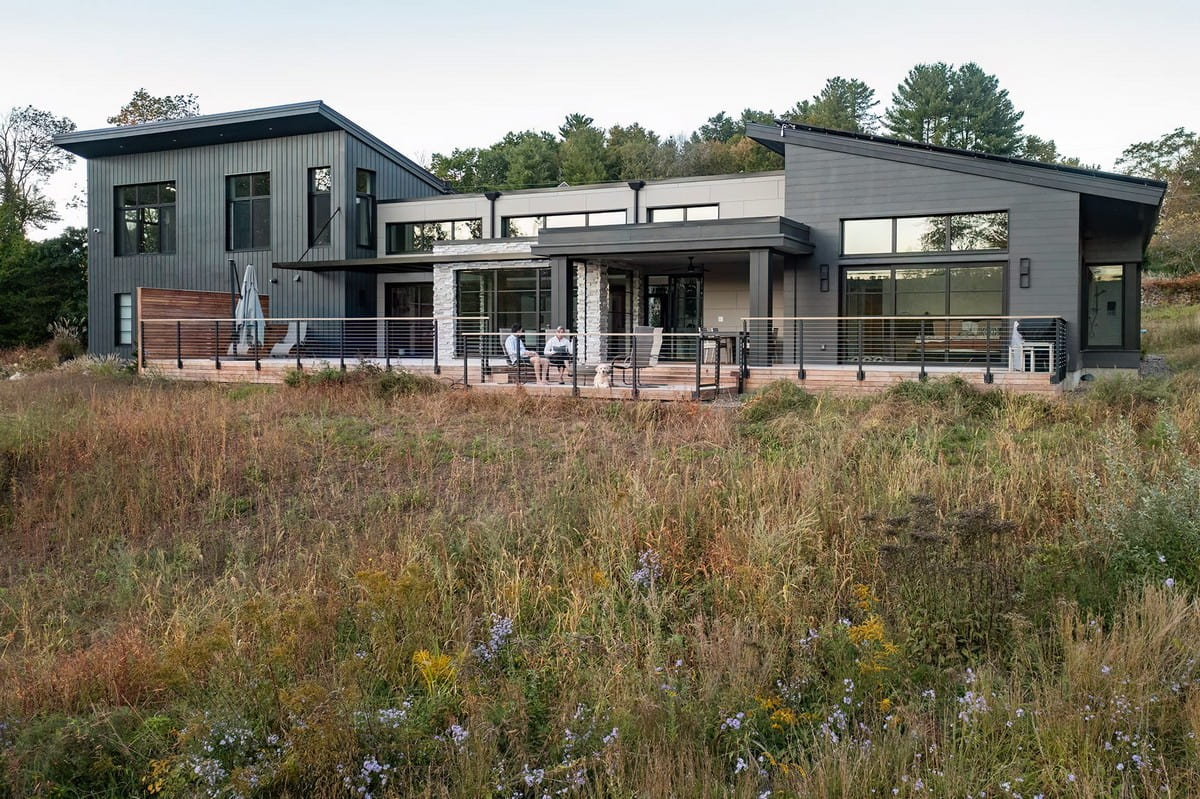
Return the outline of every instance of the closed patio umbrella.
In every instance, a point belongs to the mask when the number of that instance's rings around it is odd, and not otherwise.
[[[235,309],[235,322],[239,335],[238,352],[245,352],[253,345],[262,345],[265,339],[265,322],[258,291],[254,264],[248,264],[244,274],[241,290],[241,297]]]

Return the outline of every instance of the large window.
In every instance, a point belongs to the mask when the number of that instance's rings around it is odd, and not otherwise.
[[[719,205],[713,204],[709,205],[668,207],[652,208],[648,210],[648,222],[673,222],[711,220],[719,219]]]
[[[922,264],[846,269],[842,304],[843,316],[856,317],[840,323],[839,357],[847,362],[855,360],[897,362],[924,360],[954,363],[998,362],[1004,357],[1003,341],[1009,324],[991,318],[1004,315],[1004,263],[977,264]]]
[[[375,234],[376,195],[375,186],[375,172],[357,168],[356,175],[355,218],[356,244],[360,247],[376,249]]]
[[[482,238],[482,219],[451,220],[409,223],[390,223],[385,226],[386,254],[395,254],[411,252],[431,252],[435,242],[478,239]]]
[[[175,253],[176,227],[176,190],[174,181],[116,187],[117,230],[116,255],[120,256],[157,253]]]
[[[521,324],[527,332],[526,343],[531,350],[541,342],[539,336],[552,322],[550,318],[550,270],[546,268],[522,269],[461,270],[456,272],[457,284],[456,311],[459,316],[482,316],[490,319],[489,327],[496,331],[508,331],[513,324]],[[500,341],[489,341],[488,346],[497,354],[500,350]]]
[[[1124,344],[1125,288],[1124,265],[1087,266],[1085,346],[1091,348],[1121,348]]]
[[[536,216],[506,217],[502,220],[502,237],[536,237],[542,228],[584,227],[627,224],[627,212],[623,210],[618,211],[588,212],[540,215]]]
[[[132,297],[131,293],[119,293],[114,296],[114,311],[115,328],[114,344],[119,345],[133,345],[133,318]]]
[[[308,226],[310,246],[330,245],[331,241],[331,227],[330,222],[332,209],[331,198],[332,179],[330,166],[308,169]]]
[[[1008,246],[1008,212],[988,212],[914,217],[904,217],[846,220],[842,222],[842,254],[847,255],[873,255],[903,253],[926,253],[1006,250]]]
[[[271,186],[270,173],[264,172],[231,176],[227,177],[227,237],[229,250],[269,249],[271,245]]]

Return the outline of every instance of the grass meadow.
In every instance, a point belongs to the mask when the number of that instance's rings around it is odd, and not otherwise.
[[[776,384],[738,407],[477,396],[399,374],[326,375],[276,387],[187,385],[132,377],[110,364],[45,371],[0,384],[0,790],[1,797],[1020,797],[1184,797],[1200,795],[1200,307],[1154,310],[1146,348],[1167,354],[1176,374],[1156,380],[1107,379],[1060,401],[978,391],[956,381],[907,384],[875,398],[831,398]]]

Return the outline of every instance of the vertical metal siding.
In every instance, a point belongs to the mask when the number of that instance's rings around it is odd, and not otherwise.
[[[796,311],[802,315],[835,315],[839,310],[840,223],[841,219],[999,210],[1009,211],[1009,249],[1007,254],[995,259],[1008,261],[1007,288],[1008,314],[1032,316],[1062,316],[1068,323],[1071,367],[1077,362],[1081,281],[1080,250],[1080,199],[1077,193],[948,171],[937,168],[822,150],[791,144],[787,145],[785,215],[810,225],[815,252],[800,275]],[[1033,288],[1019,289],[1018,259],[1024,257],[1032,259]],[[824,294],[818,291],[818,264],[830,263],[830,291]],[[876,259],[881,265],[898,259]],[[945,255],[928,260],[953,260]]]
[[[247,263],[255,263],[264,292],[273,296],[273,316],[340,315],[345,311],[342,273],[314,274],[272,269],[272,262],[296,260],[306,251],[308,241],[307,200],[308,168],[332,166],[335,193],[346,183],[343,132],[335,131],[274,139],[96,159],[88,162],[89,228],[101,231],[90,235],[89,260],[89,296],[90,348],[95,352],[127,351],[131,348],[114,346],[113,294],[135,291],[138,286],[227,291],[230,284],[228,258],[235,260],[240,275]],[[115,256],[116,224],[114,213],[115,186],[173,180],[176,185],[176,253],[167,255]],[[271,249],[227,252],[225,176],[265,171],[271,174]],[[335,220],[331,245],[313,249],[307,259],[335,259],[344,257],[345,227]],[[292,278],[301,273],[300,283]]]

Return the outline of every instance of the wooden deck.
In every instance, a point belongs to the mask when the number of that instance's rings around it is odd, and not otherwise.
[[[886,366],[867,366],[862,381],[858,380],[856,366],[807,367],[805,379],[799,380],[795,366],[751,367],[743,389],[749,393],[777,380],[791,381],[812,392],[851,395],[880,392],[900,382],[919,379],[918,367]],[[279,384],[297,366],[295,358],[263,358],[257,367],[252,359],[222,358],[219,369],[212,358],[184,358],[182,370],[173,358],[149,358],[141,372],[171,380]],[[695,364],[664,364],[641,371],[638,395],[616,375],[610,388],[594,388],[591,378],[579,380],[578,396],[586,398],[688,401],[696,399]],[[1055,397],[1063,392],[1063,384],[1051,384],[1048,373],[993,370],[993,383],[985,383],[982,368],[940,366],[925,369],[930,379],[957,375],[981,389],[1000,389]],[[467,364],[466,380],[470,390],[510,392],[519,391],[542,396],[572,396],[570,377],[562,384],[519,383],[503,372],[482,375],[478,359]],[[442,363],[436,375],[431,360],[393,360],[390,366],[433,377],[450,384],[462,384],[464,377],[462,360]],[[706,364],[702,370],[701,401],[738,393],[737,367],[722,364],[719,390],[714,384],[714,366]],[[301,359],[302,369],[340,368],[338,359]],[[383,359],[367,361],[383,369]],[[347,369],[354,369],[359,361],[347,361]]]

